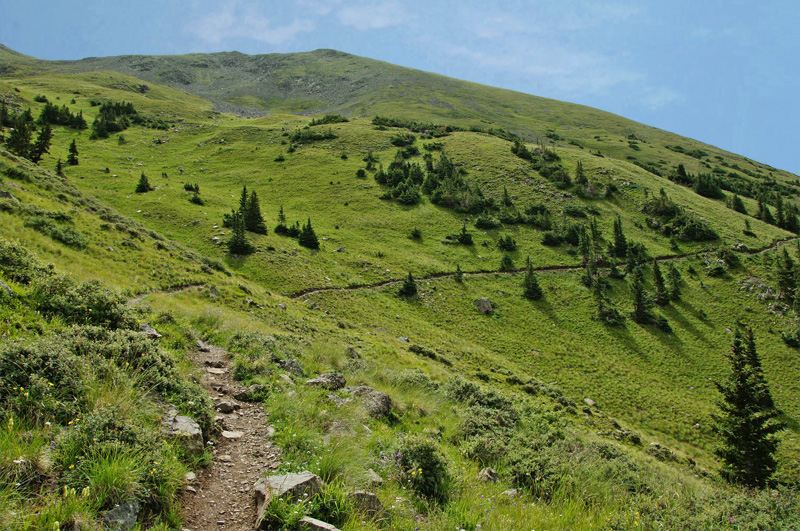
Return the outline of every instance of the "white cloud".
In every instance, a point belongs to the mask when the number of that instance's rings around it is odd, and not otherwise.
[[[379,29],[402,24],[409,20],[410,16],[408,9],[403,7],[399,2],[393,0],[374,5],[370,4],[364,4],[357,6],[349,6],[342,9],[338,14],[339,20],[343,25],[350,26],[360,30]]]
[[[314,21],[303,19],[295,19],[287,24],[276,24],[269,18],[262,15],[257,4],[244,4],[234,0],[215,13],[207,15],[193,23],[189,30],[207,43],[218,46],[228,39],[237,38],[251,39],[273,45],[281,45],[293,40],[298,34],[313,31],[315,27]]]

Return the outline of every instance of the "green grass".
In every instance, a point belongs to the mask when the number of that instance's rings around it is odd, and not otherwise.
[[[130,427],[156,426],[159,413],[146,392],[192,375],[184,355],[197,336],[230,346],[237,378],[269,387],[266,400],[284,456],[283,471],[313,470],[334,485],[327,512],[345,489],[365,486],[364,471],[374,467],[386,480],[376,491],[393,514],[389,529],[496,528],[660,528],[665,514],[676,514],[673,528],[733,528],[725,515],[737,510],[751,524],[763,508],[770,527],[791,527],[791,491],[748,495],[717,481],[710,419],[718,396],[713,383],[728,370],[724,359],[737,319],[753,327],[768,383],[789,427],[782,435],[778,480],[790,486],[798,483],[798,352],[784,344],[779,333],[797,328],[797,316],[776,300],[747,289],[755,278],[776,289],[775,251],[744,257],[741,266],[720,277],[708,277],[701,251],[741,243],[754,250],[794,236],[638,168],[627,156],[658,165],[665,174],[681,162],[694,174],[723,160],[787,184],[798,177],[697,142],[591,109],[471,84],[328,51],[285,57],[273,87],[245,84],[226,94],[217,80],[185,62],[249,61],[242,55],[101,59],[45,65],[32,59],[14,59],[21,75],[0,79],[0,91],[38,115],[37,93],[81,111],[90,124],[98,110],[89,100],[131,101],[145,115],[170,121],[168,131],[130,127],[124,139],[89,140],[89,132],[56,127],[51,151],[37,167],[0,150],[0,186],[19,200],[0,199],[0,243],[14,240],[63,273],[76,280],[55,288],[61,307],[42,295],[46,281],[19,279],[6,267],[0,278],[14,293],[0,296],[0,335],[41,345],[73,324],[94,323],[97,307],[74,298],[93,279],[113,288],[95,302],[143,295],[136,318],[152,322],[162,333],[163,356],[147,351],[155,371],[92,346],[94,334],[70,336],[91,351],[95,364],[75,363],[80,382],[73,389],[80,414],[57,420],[58,408],[40,407],[25,425],[0,440],[3,456],[26,455],[33,464],[50,437],[43,422],[69,435],[68,422],[93,422],[112,409]],[[593,294],[582,283],[578,248],[543,246],[542,231],[523,225],[476,230],[475,217],[433,205],[427,196],[415,207],[379,199],[384,191],[369,171],[366,179],[355,177],[369,151],[387,168],[397,153],[390,139],[403,130],[376,130],[370,120],[377,114],[464,127],[505,128],[526,137],[530,149],[551,130],[564,139],[553,142],[564,166],[571,174],[579,161],[596,187],[616,186],[612,198],[582,199],[577,189],[561,190],[512,153],[510,142],[482,132],[460,131],[435,140],[485,194],[500,202],[505,188],[521,210],[531,203],[545,204],[560,224],[575,210],[591,211],[602,234],[601,250],[612,241],[614,219],[620,214],[627,239],[644,243],[650,256],[686,255],[675,262],[684,277],[681,300],[655,310],[668,318],[671,334],[630,320],[615,328],[596,321]],[[144,438],[132,448],[74,448],[62,457],[58,480],[78,489],[65,496],[28,495],[6,482],[0,490],[0,514],[16,514],[5,527],[50,529],[56,520],[92,522],[99,507],[135,495],[151,506],[155,528],[179,525],[180,476],[192,462]],[[550,449],[573,467],[584,489],[563,484],[544,501],[531,491],[516,500],[500,495],[513,485],[511,464],[496,459],[502,482],[484,485],[474,481],[481,464],[458,433],[470,410],[446,398],[440,388],[451,376],[463,376],[530,406],[531,420],[547,413],[565,420],[568,443]],[[288,237],[248,235],[258,251],[247,258],[227,255],[222,217],[236,206],[242,185],[257,191],[270,230],[282,205],[290,223],[311,219],[322,246],[314,253]],[[452,496],[440,505],[413,493],[391,465],[378,459],[412,435],[434,440],[452,477]],[[323,392],[281,379],[271,357],[298,358],[309,376],[332,370],[344,372],[350,385],[364,384],[388,393],[396,404],[390,420],[371,420],[355,402],[336,409]],[[677,204],[707,220],[722,238],[715,242],[673,242],[648,226],[644,194],[657,195],[662,188]],[[323,110],[345,113],[352,121],[329,125],[337,138],[289,146],[290,134],[311,119],[287,113]],[[509,254],[520,269],[529,255],[545,294],[541,301],[521,298],[522,273],[496,273],[503,255],[496,242],[509,235],[519,247]],[[192,91],[275,114],[249,119],[215,113],[207,100],[148,80],[176,78],[193,75]],[[343,97],[333,85],[314,99],[287,89],[298,76],[326,80],[336,75],[365,82],[365,91]],[[609,301],[626,316],[632,308],[627,280],[610,280]],[[75,138],[81,164],[64,168],[64,179],[51,171]],[[378,528],[347,508],[336,516],[343,529]],[[405,301],[394,293],[410,271],[418,280],[419,296]],[[597,444],[613,444],[624,455],[613,466],[592,454]],[[646,452],[652,440],[677,453],[678,462],[661,462]],[[465,224],[475,240],[474,247],[443,243]],[[189,384],[177,390],[186,411],[200,398]],[[708,151],[703,161],[674,152],[665,145]],[[156,189],[146,194],[133,193],[142,171]],[[2,474],[38,474],[38,465],[20,472],[3,457]],[[480,315],[472,301],[488,296],[496,311]],[[328,433],[336,421],[356,432],[340,440]],[[198,183],[204,205],[191,204],[186,183]],[[2,396],[18,412],[26,402],[18,394]],[[625,490],[632,478],[650,487],[646,493]],[[358,288],[324,290],[294,298],[290,295],[312,288]],[[640,152],[627,147],[630,133],[637,135]],[[450,277],[458,265],[465,274],[463,284]],[[376,75],[389,75],[383,88],[372,84]],[[598,407],[584,409],[583,398],[592,398]],[[755,200],[743,198],[749,212],[755,212]],[[742,234],[747,219],[755,236]],[[200,405],[192,411],[209,422]],[[644,280],[652,291],[649,267]]]

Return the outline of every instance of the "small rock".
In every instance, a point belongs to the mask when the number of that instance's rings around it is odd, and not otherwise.
[[[283,369],[288,371],[298,376],[303,376],[304,372],[299,362],[295,359],[290,359],[286,360],[276,360],[276,364]]]
[[[153,339],[158,339],[163,336],[159,333],[146,322],[140,324],[140,333],[144,334],[147,337]]]
[[[480,471],[477,475],[477,479],[482,482],[487,482],[496,483],[500,478],[499,474],[491,467],[487,467]]]
[[[222,400],[216,404],[216,410],[222,413],[231,413],[241,408],[240,407],[239,404],[226,400]]]
[[[276,306],[281,309],[285,311],[287,308],[285,304],[281,303],[280,303]]]
[[[197,477],[195,473],[190,471],[191,472],[187,472],[184,476],[184,480],[188,483],[191,484],[196,482],[197,481]]]
[[[360,359],[361,357],[356,350],[352,347],[347,347],[346,351],[345,349],[345,354],[351,359]]]
[[[226,439],[238,439],[244,436],[244,432],[238,431],[223,431],[222,433],[222,437]]]
[[[520,494],[520,490],[518,489],[509,489],[505,491],[500,494],[511,498],[515,498],[519,496]]]
[[[288,385],[294,387],[295,385],[294,381],[293,381],[289,375],[285,374],[280,374],[279,377]]]
[[[408,342],[410,341],[408,337],[404,336],[402,336],[398,338],[398,340],[404,342]]]
[[[225,463],[229,463],[232,462],[232,457],[228,454],[221,454],[223,455],[218,455],[216,458],[217,461]]]
[[[210,374],[219,375],[224,375],[227,371],[228,370],[221,368],[216,368],[210,367],[205,370]]]
[[[343,253],[345,252],[345,248],[342,247],[337,249],[333,252]]]
[[[210,345],[209,345],[200,339],[196,339],[196,345],[199,351],[202,352],[210,352],[211,348]]]
[[[204,363],[205,366],[215,368],[224,368],[226,365],[224,361],[220,360],[206,360]]]
[[[364,491],[358,491],[348,494],[348,499],[356,509],[362,512],[369,518],[382,518],[385,513],[385,508],[376,495],[372,493]]]
[[[193,486],[189,485],[188,484],[185,488],[186,491],[195,494],[197,493],[197,491]]]
[[[216,299],[219,297],[219,293],[216,287],[212,286],[211,286],[209,290],[209,295],[212,299]]]
[[[366,471],[365,475],[368,483],[371,487],[382,485],[383,481],[382,477],[378,474],[371,468]]]
[[[479,311],[485,315],[493,312],[493,306],[488,298],[483,297],[475,300],[474,304]]]
[[[300,520],[300,528],[304,530],[313,531],[340,531],[336,527],[331,524],[306,516]]]
[[[307,385],[316,386],[320,386],[326,389],[334,391],[343,388],[346,384],[346,380],[344,376],[338,373],[327,373],[306,381]]]
[[[595,401],[589,398],[585,398],[584,401],[585,404],[590,407],[595,407],[596,405]]]
[[[132,501],[120,505],[102,515],[101,519],[104,525],[104,529],[108,531],[126,531],[134,529],[141,509],[138,501]]]
[[[265,392],[266,388],[262,385],[258,384],[253,384],[246,389],[234,395],[234,399],[242,401],[250,401],[252,397],[258,394]]]

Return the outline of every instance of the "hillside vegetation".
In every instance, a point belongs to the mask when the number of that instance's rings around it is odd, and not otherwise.
[[[237,54],[95,58],[72,62],[45,62],[0,47],[0,97],[5,141],[20,133],[18,117],[30,108],[31,143],[4,142],[0,153],[0,528],[99,528],[101,516],[118,504],[137,501],[141,528],[180,528],[185,473],[215,459],[212,449],[191,455],[162,437],[160,423],[171,407],[197,420],[208,443],[221,431],[187,354],[198,339],[228,348],[235,377],[244,387],[257,383],[284,460],[279,472],[313,471],[327,483],[321,495],[303,502],[276,501],[268,507],[269,525],[291,529],[307,514],[349,529],[791,529],[797,526],[800,435],[798,176],[725,151],[593,109],[469,83],[330,51],[261,56]],[[777,468],[767,488],[753,491],[722,481],[714,448],[720,444],[713,423],[736,329],[752,328],[764,375],[785,429],[778,433]],[[388,517],[368,519],[345,494],[367,487],[386,505]],[[343,375],[348,387],[321,389],[306,380],[331,371]],[[363,397],[389,396],[392,405],[378,414]],[[53,129],[49,149],[37,154],[35,142],[47,126]],[[153,340],[139,333],[145,322],[164,336]]]

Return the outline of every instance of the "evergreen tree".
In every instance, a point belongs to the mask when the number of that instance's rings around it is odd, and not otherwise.
[[[513,202],[510,196],[506,187],[504,186],[503,194],[503,198],[502,202],[504,206],[509,207],[513,206]]]
[[[784,205],[781,194],[777,194],[776,203],[776,221],[777,225],[781,228],[785,228],[786,223],[784,209]]]
[[[12,125],[12,121],[5,102],[4,100],[0,100],[0,129],[4,127],[8,127]]]
[[[538,300],[542,298],[543,292],[538,282],[538,279],[529,257],[528,256],[526,263],[526,273],[523,282],[523,296],[530,300]]]
[[[57,163],[55,169],[57,175],[62,176],[63,174],[63,167],[60,157],[57,161]]]
[[[576,165],[576,173],[575,182],[578,184],[583,185],[588,183],[588,180],[585,174],[581,161],[579,160]]]
[[[135,193],[146,193],[153,190],[153,188],[150,184],[148,179],[146,175],[142,171],[142,173],[135,189]]]
[[[742,213],[747,215],[747,211],[743,201],[738,195],[734,194],[733,198],[731,200],[731,207],[734,211]]]
[[[246,214],[248,205],[248,194],[247,190],[246,185],[244,185],[240,196],[238,212],[244,217],[246,218]]]
[[[418,292],[418,289],[415,280],[410,272],[407,277],[404,279],[403,283],[397,293],[401,297],[408,298],[416,296]]]
[[[241,255],[245,255],[253,253],[255,249],[251,243],[247,240],[246,233],[246,229],[243,217],[240,212],[235,212],[232,221],[232,233],[230,238],[227,243],[228,250],[232,254]]]
[[[670,267],[668,272],[669,284],[669,298],[674,301],[680,300],[680,291],[681,275],[677,268],[676,268],[674,264],[670,264]]]
[[[457,268],[455,273],[454,274],[454,278],[457,282],[462,283],[463,281],[463,273],[461,269],[460,268],[460,264],[457,264]]]
[[[30,153],[32,132],[30,125],[22,116],[18,116],[14,122],[13,127],[9,133],[5,143],[8,150],[17,155],[24,158],[28,158]]]
[[[514,265],[513,260],[510,255],[504,254],[501,260],[499,268],[500,271],[514,271]]]
[[[49,124],[45,124],[41,129],[36,140],[30,150],[30,160],[35,163],[39,162],[44,154],[48,153],[52,138],[52,130]]]
[[[720,445],[714,449],[714,453],[723,460],[722,476],[729,481],[747,486],[763,488],[776,468],[775,454],[778,444],[775,434],[783,428],[776,418],[780,413],[771,403],[769,391],[760,369],[760,364],[752,336],[752,330],[748,331],[747,345],[743,344],[741,331],[737,329],[731,351],[727,356],[731,366],[731,372],[727,379],[715,384],[722,396],[719,403],[720,413],[713,415],[714,431],[720,438]]]
[[[654,285],[656,290],[655,299],[656,304],[662,306],[667,304],[669,300],[669,294],[664,277],[661,272],[658,261],[654,259],[653,262],[653,267]]]
[[[298,237],[298,243],[303,246],[312,249],[319,249],[319,241],[312,227],[311,222],[309,217],[307,223],[303,226]]]
[[[649,324],[653,322],[653,315],[651,311],[653,303],[649,295],[646,291],[640,275],[632,274],[632,281],[630,289],[633,300],[633,309],[631,316],[636,323],[643,324]]]
[[[244,216],[247,231],[249,231],[260,234],[266,234],[268,232],[265,221],[262,215],[256,191],[254,189],[251,193],[247,202],[247,207]]]
[[[78,157],[79,153],[76,145],[76,141],[73,139],[69,147],[66,162],[69,165],[78,165],[79,163]]]
[[[784,246],[781,254],[778,259],[776,264],[778,285],[780,292],[780,298],[790,304],[795,300],[796,277],[795,264],[789,255],[787,248]]]
[[[623,232],[622,224],[620,216],[618,214],[615,220],[613,229],[614,235],[614,252],[615,256],[622,258],[627,256],[628,246],[626,238]]]
[[[281,205],[279,210],[278,219],[278,224],[273,231],[277,234],[285,234],[288,232],[288,228],[286,224],[287,220],[282,205]]]

